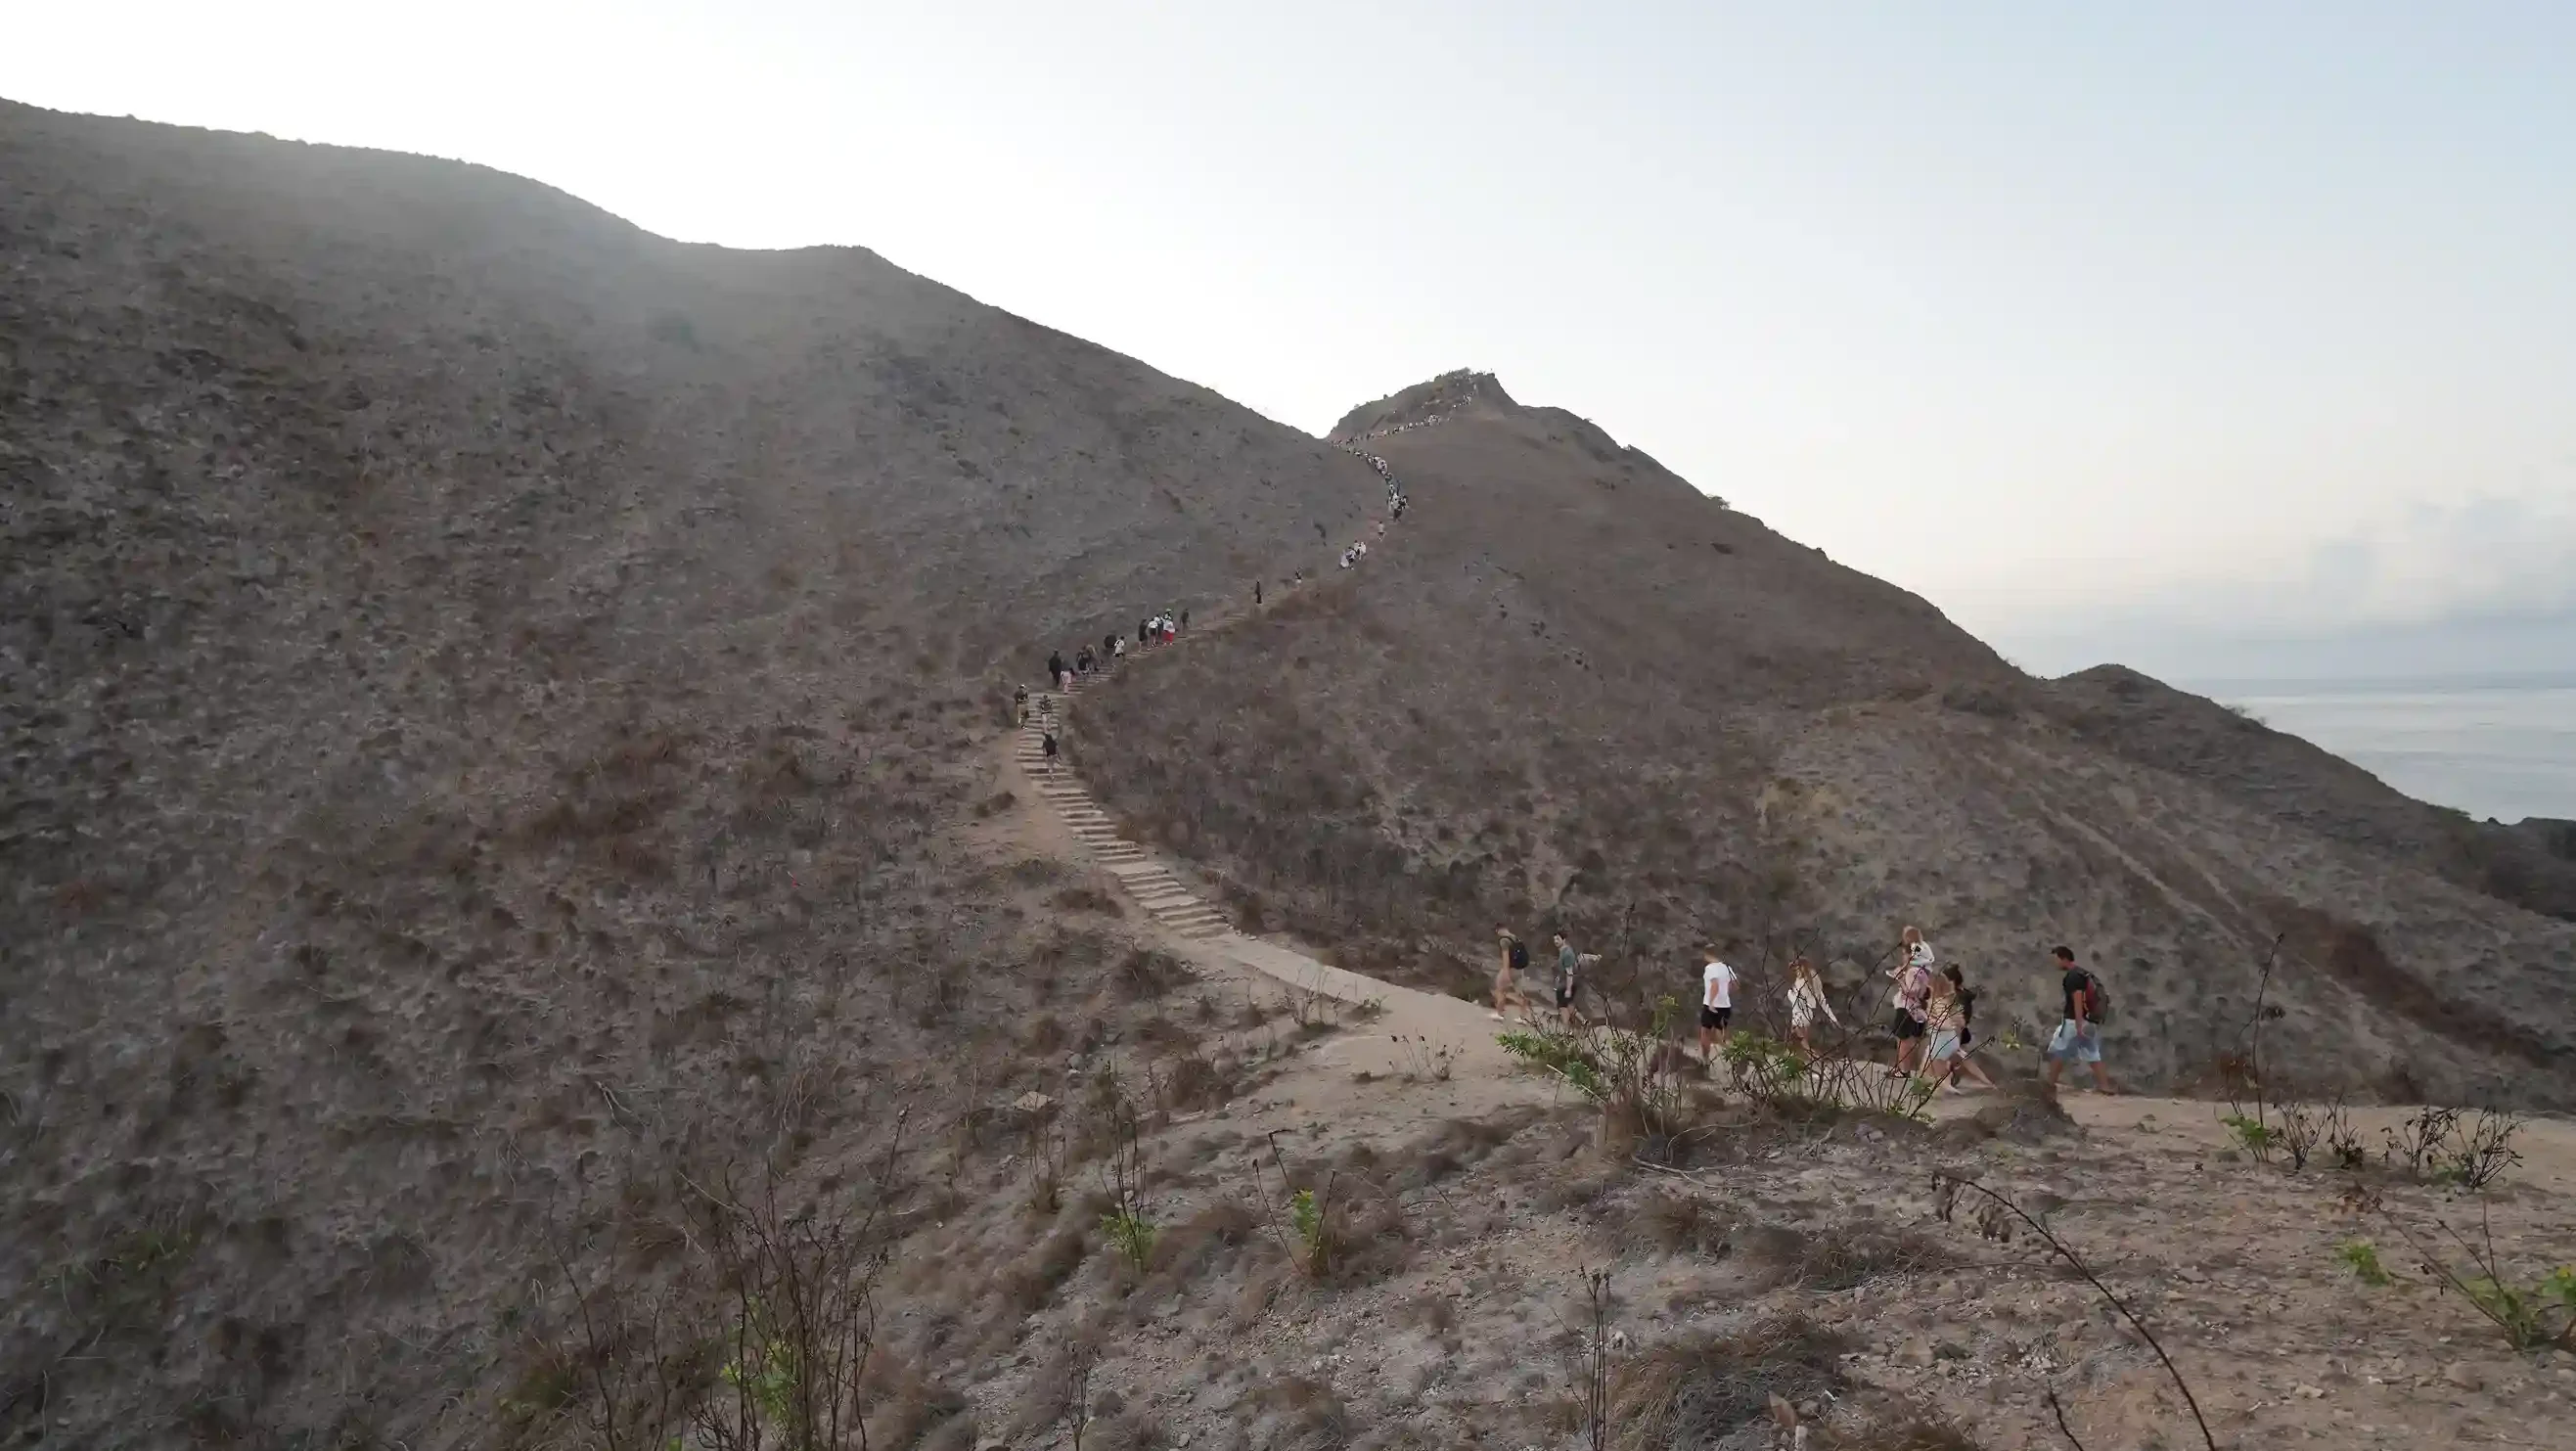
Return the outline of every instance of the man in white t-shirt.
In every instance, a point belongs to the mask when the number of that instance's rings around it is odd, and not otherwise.
[[[1699,1018],[1699,1038],[1703,1063],[1713,1063],[1712,1045],[1723,1047],[1730,1032],[1733,988],[1737,979],[1737,971],[1720,959],[1715,948],[1710,946],[1702,973],[1703,990]]]

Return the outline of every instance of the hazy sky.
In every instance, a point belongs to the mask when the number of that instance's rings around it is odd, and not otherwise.
[[[1122,350],[1315,431],[1353,404],[1457,365],[1494,369],[1519,398],[1571,407],[1790,534],[1922,592],[2032,666],[2068,669],[2111,651],[2166,674],[2194,673],[2193,641],[2494,616],[2576,620],[2576,4],[2464,5],[2037,5],[997,4],[455,0],[433,6],[9,1],[0,94],[45,105],[463,157],[546,180],[669,236],[755,247],[854,242],[1000,306]]]

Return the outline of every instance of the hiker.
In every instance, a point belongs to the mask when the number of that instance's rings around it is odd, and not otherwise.
[[[1577,976],[1581,960],[1563,931],[1554,934],[1552,940],[1556,950],[1556,974],[1554,1006],[1560,1026],[1571,1027],[1580,1019],[1574,1008]]]
[[[1113,663],[1123,659],[1126,649],[1123,636],[1119,636],[1112,639],[1111,654]]]
[[[1497,928],[1501,959],[1492,983],[1494,1008],[1491,1016],[1497,1021],[1504,1021],[1511,1004],[1517,1002],[1526,1016],[1529,1009],[1528,1000],[1518,987],[1520,975],[1528,969],[1529,958],[1526,947],[1508,928]]]
[[[1820,976],[1811,962],[1803,955],[1795,957],[1791,966],[1792,980],[1788,995],[1792,1041],[1803,1051],[1814,1052],[1810,1036],[1813,1020],[1820,1011],[1829,1022],[1839,1025]]]
[[[1047,772],[1052,773],[1059,754],[1059,742],[1054,730],[1051,726],[1042,733],[1042,751]]]
[[[1926,1033],[1926,1004],[1930,992],[1934,955],[1917,927],[1909,925],[1901,930],[1897,964],[1888,975],[1895,980],[1896,1008],[1890,1023],[1897,1041],[1895,1062],[1888,1076],[1901,1077],[1916,1069]]]
[[[1944,968],[1933,984],[1932,1012],[1929,1021],[1932,1032],[1927,1056],[1934,1064],[1948,1063],[1947,1072],[1935,1075],[1943,1087],[1953,1092],[1959,1092],[1958,1079],[1962,1072],[1987,1089],[1996,1089],[1996,1083],[1973,1058],[1973,1010],[1977,993],[1966,985],[1961,968],[1954,963]],[[1944,1053],[1944,1027],[1950,1025],[1956,1039]]]
[[[1148,645],[1148,621],[1140,618],[1137,630],[1137,642],[1140,648]]]
[[[1118,653],[1118,647],[1120,636],[1113,632],[1104,636],[1100,649],[1100,658],[1105,660],[1114,658]]]
[[[1088,675],[1092,669],[1094,658],[1089,646],[1085,645],[1078,650],[1075,662],[1076,675]]]
[[[1256,579],[1255,586],[1255,598],[1256,608],[1263,604],[1263,582]]]
[[[1699,1019],[1699,1041],[1703,1065],[1713,1065],[1712,1045],[1723,1047],[1731,1033],[1732,991],[1738,977],[1736,970],[1722,960],[1714,944],[1709,944],[1701,976],[1703,986]]]
[[[1056,690],[1060,692],[1067,688],[1068,668],[1059,650],[1050,654],[1048,668]]]
[[[1186,631],[1190,626],[1190,611],[1185,608],[1180,612],[1179,621],[1179,630]]]
[[[2102,1060],[2098,1024],[2094,1018],[2100,985],[2092,974],[2078,966],[2073,951],[2062,944],[2052,950],[2059,973],[2064,1015],[2045,1049],[2045,1082],[2053,1089],[2057,1086],[2064,1063],[2070,1059],[2090,1066],[2098,1091],[2106,1095],[2115,1093]]]
[[[1013,699],[1014,726],[1026,726],[1029,716],[1029,693],[1024,685],[1015,687]]]

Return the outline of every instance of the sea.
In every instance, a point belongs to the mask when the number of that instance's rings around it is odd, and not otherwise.
[[[2576,819],[2576,674],[2364,680],[2236,680],[2196,682],[2182,687],[2248,711],[2275,729],[2297,735],[2358,765],[2409,796],[2507,823],[2532,816]]]

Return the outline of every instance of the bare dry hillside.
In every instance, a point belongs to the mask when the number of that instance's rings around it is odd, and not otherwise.
[[[859,1083],[884,1066],[926,1093],[1025,1069],[1017,1053],[959,1050],[1021,1026],[984,1003],[992,976],[1103,980],[1115,957],[1031,927],[1030,891],[949,842],[991,789],[975,763],[1036,640],[1103,631],[1148,603],[1204,601],[1259,559],[1355,521],[1379,489],[1365,466],[1192,386],[984,306],[853,249],[752,255],[664,242],[547,188],[467,165],[0,107],[0,740],[0,904],[0,1175],[0,1422],[110,1440],[449,1437],[442,1401],[482,1414],[528,1365],[509,1326],[548,1256],[661,1199],[676,1159],[786,1115],[814,1173],[842,1173],[891,1112]]]
[[[2050,946],[2074,944],[2121,995],[2114,1061],[2141,1085],[2189,1083],[2238,1051],[2269,941],[2286,936],[2271,1001],[2284,1008],[2285,1061],[2320,1090],[2574,1102],[2576,927],[2562,919],[2571,865],[2528,834],[2473,825],[2405,798],[2324,753],[2124,671],[2047,682],[2026,678],[1913,595],[1844,568],[1711,499],[1579,417],[1514,403],[1494,378],[1456,373],[1355,411],[1336,430],[1389,460],[1415,505],[1364,568],[1110,691],[1088,773],[1141,830],[1216,866],[1244,917],[1332,944],[1349,962],[1464,991],[1487,975],[1493,926],[1571,928],[1579,946],[1607,952],[1620,990],[1689,995],[1695,943],[1715,939],[1775,975],[1756,1011],[1777,1012],[1776,974],[1792,949],[1834,956],[1855,995],[1902,923],[1919,923],[2031,1037],[2056,1019]]]
[[[1381,439],[1418,501],[1362,568],[1239,615],[1245,583],[1326,564],[1383,500],[1364,463],[1131,361],[997,312],[853,249],[750,255],[659,240],[541,185],[458,164],[0,107],[0,1378],[0,1433],[17,1445],[483,1448],[1229,1448],[1769,1444],[1776,1395],[1831,1448],[2049,1445],[2041,1391],[2062,1386],[2095,1445],[2172,1430],[2161,1373],[2045,1255],[1976,1243],[1936,1217],[1929,1172],[1986,1172],[2176,1290],[2147,1299],[2226,1425],[2255,1437],[2330,1428],[2274,1376],[2354,1386],[2343,1346],[2378,1332],[2366,1409],[2387,1445],[2497,1423],[2566,1392],[2514,1357],[2450,1346],[2458,1309],[2421,1275],[2368,1299],[2315,1229],[2337,1192],[2322,1171],[2248,1196],[2200,1140],[2084,1142],[2046,1097],[2016,1097],[1945,1126],[1770,1107],[1656,1070],[1688,1129],[1580,1106],[1481,1034],[1390,1043],[1384,1010],[1250,979],[1128,907],[1024,769],[1005,703],[1044,655],[1168,604],[1232,622],[1086,693],[1070,741],[1089,779],[1255,916],[1387,972],[1447,987],[1494,920],[1567,920],[1650,988],[1683,938],[1816,939],[1859,959],[1909,917],[2035,1017],[2030,952],[2062,935],[2108,961],[2123,991],[2122,1066],[2180,1075],[2242,1011],[2257,938],[2293,933],[2276,1044],[2384,1079],[2564,1101],[2569,925],[2501,902],[2492,862],[2357,785],[2356,810],[2266,799],[2115,697],[2023,678],[1920,601],[1763,530],[1582,422],[1457,376],[1373,408]],[[2494,1218],[2517,1261],[2565,1242],[2563,1133]],[[2426,1226],[2447,1207],[2417,1166],[2365,1179]],[[1606,1267],[1590,1342],[1575,1297],[1584,1266]]]

